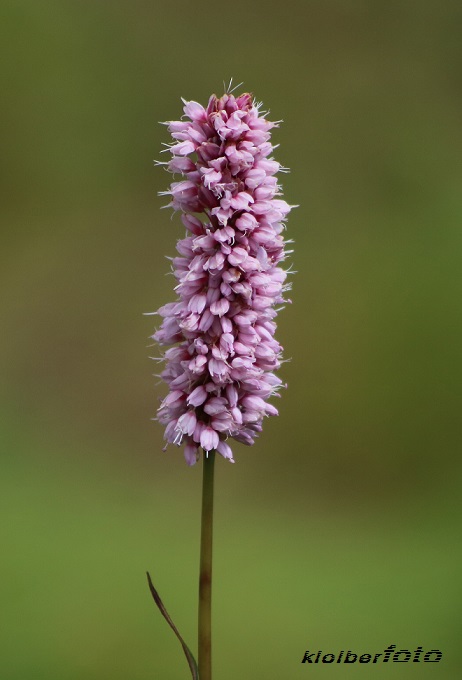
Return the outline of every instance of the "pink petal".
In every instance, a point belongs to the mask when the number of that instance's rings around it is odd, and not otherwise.
[[[200,438],[200,443],[203,449],[208,452],[209,451],[216,449],[219,443],[219,437],[217,432],[207,425],[202,431]]]

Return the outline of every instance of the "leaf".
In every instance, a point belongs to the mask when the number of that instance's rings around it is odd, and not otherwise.
[[[193,655],[180,634],[167,611],[159,595],[152,582],[149,572],[146,572],[149,586],[152,596],[158,608],[180,642],[189,665],[192,675],[193,680],[199,680],[199,674],[197,664]]]

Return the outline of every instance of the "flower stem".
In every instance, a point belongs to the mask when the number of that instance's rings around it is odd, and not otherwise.
[[[202,499],[201,532],[199,591],[198,644],[198,663],[200,680],[211,680],[212,676],[211,667],[211,605],[212,583],[212,548],[213,526],[213,491],[215,451],[211,451],[203,455],[203,476]]]

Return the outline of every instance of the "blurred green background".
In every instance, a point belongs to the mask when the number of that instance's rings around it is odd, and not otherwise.
[[[301,206],[290,215],[288,236],[295,239],[293,304],[280,315],[278,335],[290,360],[281,372],[289,387],[278,404],[281,418],[269,419],[255,447],[235,446],[235,466],[217,461],[214,611],[216,680],[314,677],[441,678],[454,680],[461,666],[461,348],[462,5],[448,0],[345,0],[214,3],[101,0],[4,0],[0,12],[2,99],[2,174],[0,387],[2,519],[0,677],[6,680],[174,680],[189,676],[179,645],[151,601],[144,575],[148,568],[171,614],[190,645],[195,649],[201,469],[187,468],[179,451],[162,452],[162,428],[150,421],[165,390],[156,383],[149,345],[155,319],[142,315],[173,299],[167,259],[182,232],[178,218],[159,210],[170,177],[152,164],[169,135],[157,122],[181,116],[180,96],[204,102],[232,76],[272,110],[270,118],[285,120],[275,135],[277,159],[293,171],[283,178],[286,199]],[[393,642],[400,648],[442,649],[444,656],[440,664],[301,666],[304,650],[379,652]]]

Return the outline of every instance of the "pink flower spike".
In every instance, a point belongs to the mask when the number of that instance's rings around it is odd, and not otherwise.
[[[282,348],[274,337],[276,326],[274,318],[284,302],[286,272],[279,266],[286,256],[283,232],[287,216],[292,207],[281,198],[281,189],[276,176],[282,167],[272,156],[271,129],[278,126],[259,114],[260,107],[248,92],[238,96],[228,92],[221,97],[211,96],[206,107],[194,101],[184,101],[184,120],[168,122],[173,141],[166,151],[172,155],[165,167],[176,176],[167,192],[172,210],[179,211],[187,234],[177,242],[178,255],[172,259],[172,272],[176,280],[177,299],[157,310],[162,322],[152,337],[161,345],[172,345],[163,355],[167,365],[160,375],[170,390],[158,409],[158,420],[165,428],[165,441],[184,447],[185,460],[189,466],[197,462],[200,446],[205,452],[216,451],[228,461],[234,462],[230,442],[234,440],[251,446],[262,429],[263,418],[277,414],[277,410],[268,400],[284,385],[275,373],[282,363]]]

